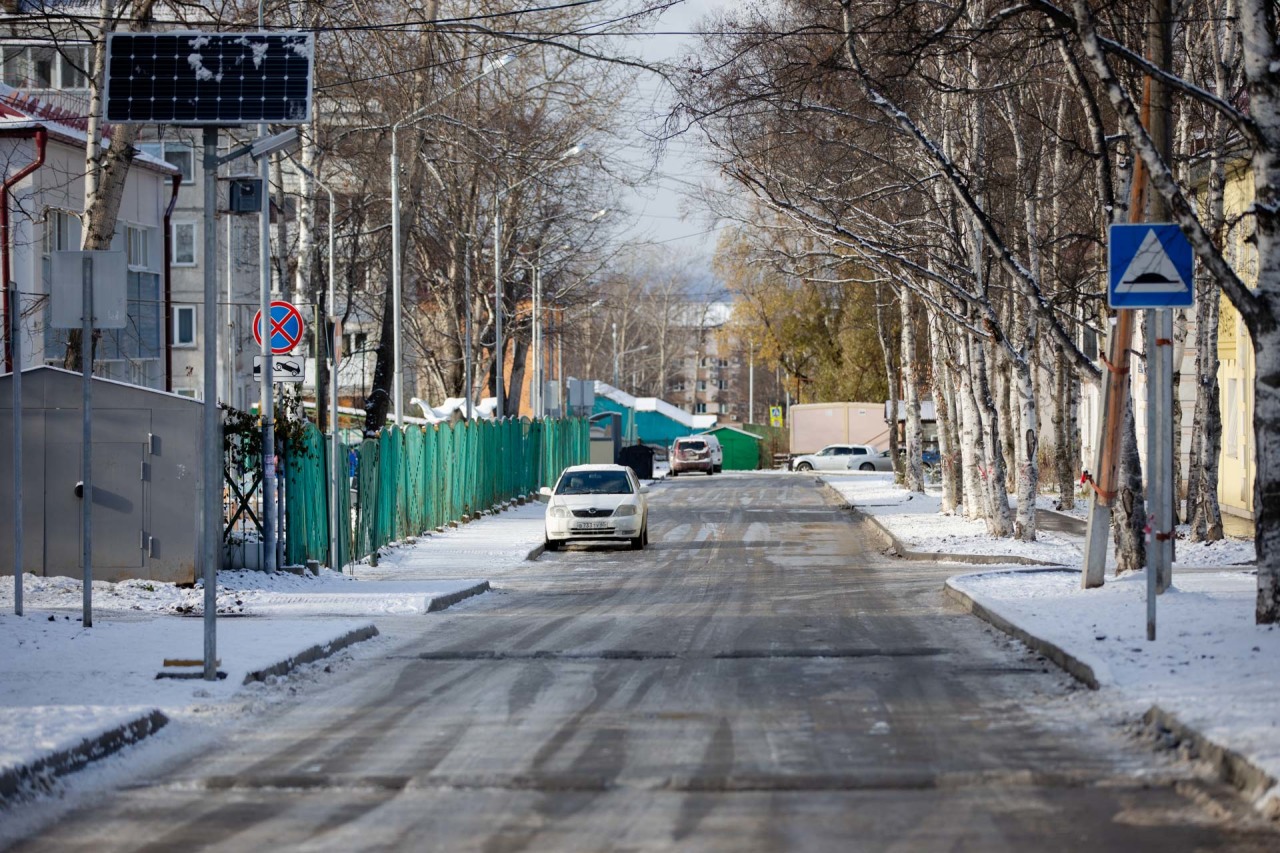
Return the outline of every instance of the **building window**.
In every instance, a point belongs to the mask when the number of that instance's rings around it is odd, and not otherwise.
[[[181,171],[183,184],[191,185],[194,181],[194,155],[192,147],[186,143],[172,142],[154,142],[150,143],[139,144],[139,148],[149,155],[163,160]]]
[[[1238,458],[1239,452],[1238,443],[1239,421],[1239,409],[1240,405],[1238,389],[1238,378],[1228,378],[1226,384],[1226,399],[1224,408],[1226,413],[1226,423],[1224,428],[1225,452],[1228,457]]]
[[[172,223],[172,232],[173,250],[172,263],[176,266],[195,266],[197,262],[196,247],[196,223],[191,221],[181,222],[176,221]]]
[[[196,338],[196,306],[175,306],[173,312],[172,346],[177,347],[189,348],[195,346]]]
[[[707,412],[707,404],[703,402],[695,403],[694,411],[698,414],[703,414]]]
[[[79,219],[66,211],[53,209],[48,209],[46,213],[43,240],[43,253],[47,255],[55,251],[73,251],[79,247],[79,228],[80,224]]]
[[[2,48],[3,83],[17,88],[46,89],[87,89],[86,66],[87,50],[84,46],[7,45]]]
[[[705,391],[707,388],[707,384],[706,380],[701,380],[701,379],[697,381],[697,391]]]
[[[716,388],[722,391],[727,390],[729,386],[728,380],[724,379],[717,379],[716,382]]]
[[[130,225],[126,229],[126,253],[127,265],[131,268],[146,269],[150,268],[149,257],[149,239],[148,229]]]

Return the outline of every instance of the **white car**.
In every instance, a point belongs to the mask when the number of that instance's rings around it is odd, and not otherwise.
[[[798,456],[791,461],[792,470],[804,472],[815,470],[832,471],[857,470],[862,471],[893,471],[893,460],[885,453],[872,446],[852,444],[829,445],[816,453]]]
[[[624,466],[607,464],[572,466],[564,470],[554,487],[543,487],[539,492],[548,502],[545,515],[545,546],[548,551],[558,551],[566,542],[598,540],[627,541],[632,550],[641,550],[647,543],[647,486],[641,485],[631,469]]]

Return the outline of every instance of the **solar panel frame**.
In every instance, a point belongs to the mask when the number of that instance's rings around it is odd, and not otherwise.
[[[303,124],[311,121],[314,56],[314,34],[296,31],[225,33],[190,31],[151,32],[116,32],[108,35],[104,95],[104,120],[114,124],[166,124],[200,126],[228,126],[252,124]]]

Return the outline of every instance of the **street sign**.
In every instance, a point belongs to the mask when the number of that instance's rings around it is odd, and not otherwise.
[[[302,383],[305,375],[305,366],[304,359],[300,357],[282,356],[273,358],[272,363],[273,382]],[[262,356],[253,356],[253,377],[255,381],[262,382]]]
[[[51,251],[51,308],[50,327],[81,329],[82,319],[84,262],[87,258],[92,264],[93,301],[92,324],[95,329],[121,329],[127,326],[128,318],[126,257],[123,251],[94,250],[90,251]]]
[[[770,413],[770,424],[772,427],[779,428],[783,426],[782,408],[778,406],[772,406],[769,411]]]
[[[1110,226],[1108,268],[1108,306],[1123,309],[1191,307],[1194,297],[1193,274],[1193,255],[1191,246],[1179,227],[1171,224],[1147,223],[1143,224],[1116,224]]]
[[[281,301],[272,301],[270,308],[270,345],[273,355],[288,354],[301,340],[304,330],[303,320],[297,308],[289,302]],[[258,345],[262,346],[262,311],[257,311],[254,316],[253,325],[254,338]]]

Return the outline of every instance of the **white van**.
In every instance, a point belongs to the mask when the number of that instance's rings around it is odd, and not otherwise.
[[[669,472],[672,477],[692,471],[703,471],[709,475],[722,471],[723,463],[723,449],[717,438],[709,434],[700,434],[675,439],[669,453]]]

